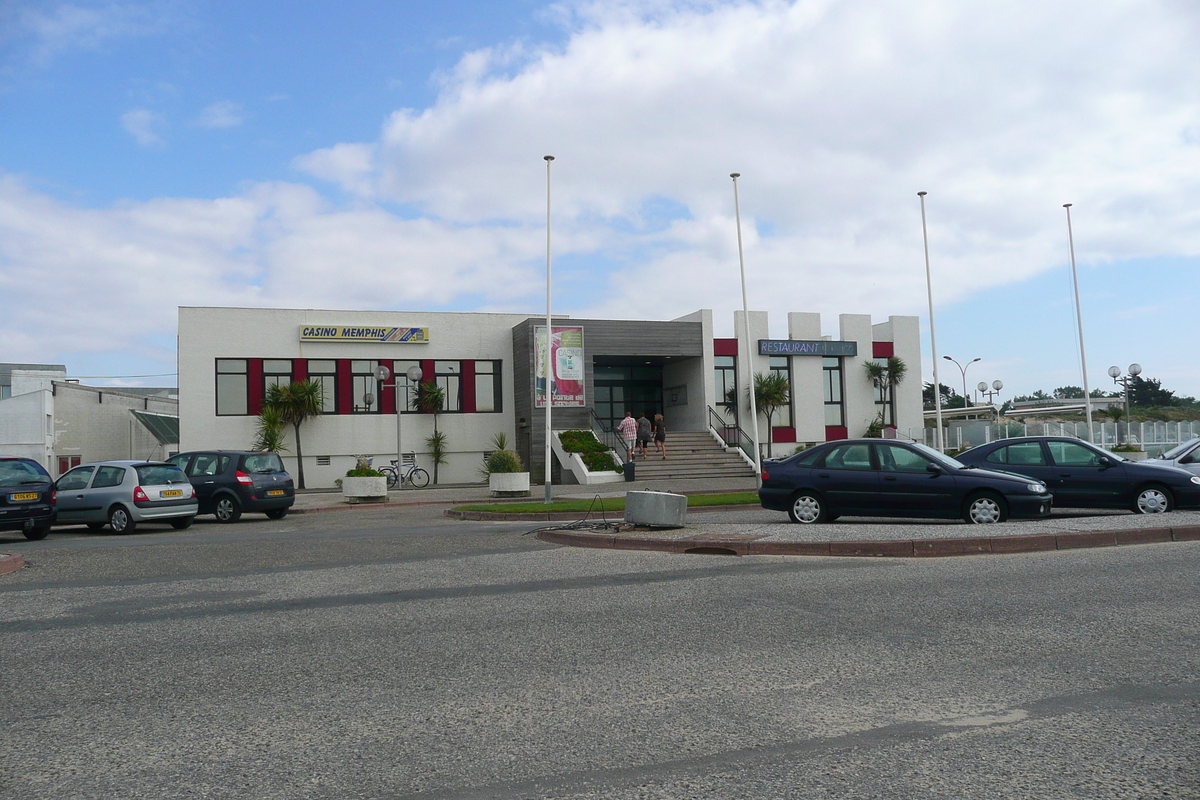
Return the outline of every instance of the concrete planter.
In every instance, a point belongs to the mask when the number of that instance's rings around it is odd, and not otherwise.
[[[492,496],[507,497],[530,496],[530,477],[528,471],[518,473],[489,473],[489,489]]]
[[[387,477],[346,477],[342,478],[342,489],[344,498],[347,503],[382,502],[387,499]]]

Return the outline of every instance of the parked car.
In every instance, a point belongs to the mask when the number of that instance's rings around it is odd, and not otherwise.
[[[764,462],[759,497],[763,508],[787,511],[793,523],[819,523],[845,516],[962,518],[969,523],[996,523],[1012,517],[1046,517],[1051,513],[1052,498],[1043,482],[1005,473],[970,467],[920,443],[866,439],[835,441],[811,448],[784,460]]]
[[[1166,463],[1134,462],[1082,440],[1068,437],[1024,437],[1002,440],[975,447],[958,455],[957,460],[970,465],[1009,472],[1045,482],[1054,496],[1056,505],[1061,508],[1128,508],[1137,513],[1159,513],[1178,508],[1200,507],[1200,477]]]
[[[1153,465],[1165,464],[1182,468],[1196,475],[1200,475],[1200,438],[1195,438],[1144,462]]]
[[[177,529],[185,529],[191,525],[197,512],[197,504],[191,484],[177,465],[161,462],[133,461],[108,461],[78,466],[61,476],[55,484],[58,494],[58,525],[85,524],[92,530],[101,530],[107,523],[115,533],[132,533],[141,522],[167,522]]]
[[[214,514],[220,523],[236,522],[244,511],[262,512],[272,519],[282,519],[296,500],[293,478],[285,471],[281,458],[275,453],[260,452],[213,450],[209,451],[192,451],[173,456],[169,461],[184,470],[196,492],[201,514]]]
[[[0,530],[20,530],[28,540],[39,540],[45,538],[56,519],[56,496],[52,478],[42,465],[32,459],[16,457],[0,457]]]

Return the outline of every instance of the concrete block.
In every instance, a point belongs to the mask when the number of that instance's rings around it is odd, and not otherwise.
[[[669,527],[684,527],[687,508],[687,496],[664,492],[644,491],[631,491],[626,494],[626,502],[624,520],[627,524]]]

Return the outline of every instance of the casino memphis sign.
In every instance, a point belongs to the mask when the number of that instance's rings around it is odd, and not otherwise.
[[[424,344],[429,342],[429,328],[391,327],[327,326],[311,326],[307,325],[300,328],[300,342],[355,342]]]
[[[857,341],[816,340],[775,340],[763,339],[758,341],[759,347],[759,355],[816,356],[827,357],[852,357],[857,355]]]

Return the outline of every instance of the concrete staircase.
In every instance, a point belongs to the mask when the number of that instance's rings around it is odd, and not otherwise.
[[[667,457],[665,461],[654,450],[652,444],[645,458],[635,455],[635,479],[640,480],[753,477],[754,470],[737,451],[729,452],[707,431],[695,432],[667,432]]]

